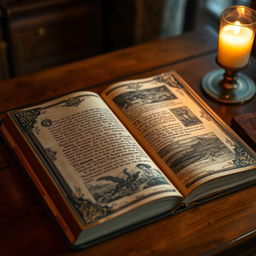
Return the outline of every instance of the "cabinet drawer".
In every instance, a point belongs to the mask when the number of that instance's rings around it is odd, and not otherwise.
[[[92,2],[76,3],[74,0],[74,4],[51,8],[49,7],[43,11],[38,12],[24,13],[23,17],[21,12],[15,17],[10,18],[9,25],[10,42],[14,75],[20,75],[61,64],[95,55],[101,52],[101,9],[97,1]]]

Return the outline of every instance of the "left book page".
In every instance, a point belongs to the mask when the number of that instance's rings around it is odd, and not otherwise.
[[[93,226],[114,218],[152,202],[166,198],[176,198],[175,203],[167,203],[168,207],[177,202],[182,196],[147,155],[140,146],[97,94],[90,92],[79,92],[30,108],[9,112],[4,124],[3,131],[14,149],[21,147],[22,151],[27,149],[21,145],[26,141],[31,151],[43,168],[54,182],[82,225]],[[147,212],[126,222],[130,225],[152,216]],[[24,157],[27,161],[36,161],[23,151],[21,161]],[[32,174],[38,170],[30,170]],[[161,211],[167,211],[165,206]],[[100,235],[105,235],[106,231]],[[93,239],[98,235],[94,235]]]

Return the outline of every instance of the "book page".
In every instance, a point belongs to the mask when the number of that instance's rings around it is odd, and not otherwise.
[[[52,177],[61,185],[81,218],[87,224],[121,212],[128,211],[151,200],[171,196],[182,196],[161,172],[136,141],[129,133],[97,94],[90,92],[74,93],[68,97],[61,98],[35,108],[31,108],[12,114],[13,118],[17,121],[45,165],[51,172]]]
[[[148,78],[122,82],[109,87],[103,94],[104,98],[113,109],[123,122],[127,124],[134,133],[137,138],[151,154],[151,155],[162,168],[167,170],[166,174],[172,172],[179,181],[183,184],[185,193],[192,190],[201,184],[218,177],[246,170],[256,163],[254,158],[251,155],[251,151],[246,151],[240,144],[224,123],[219,120],[210,109],[206,107],[184,81],[181,80],[175,72],[171,72]]]

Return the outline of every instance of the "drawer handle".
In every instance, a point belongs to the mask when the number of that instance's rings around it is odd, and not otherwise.
[[[46,31],[47,30],[43,27],[41,27],[37,29],[37,34],[39,37],[43,37],[45,35]]]

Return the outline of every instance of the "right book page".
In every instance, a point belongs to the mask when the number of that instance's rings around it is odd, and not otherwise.
[[[254,169],[256,165],[256,158],[254,152],[246,145],[241,140],[196,94],[182,79],[176,72],[173,71],[148,78],[121,82],[108,87],[104,92],[102,96],[108,104],[150,155],[165,173],[179,188],[185,196],[192,195],[190,199],[191,201],[249,181],[255,179],[255,172],[249,171]],[[229,180],[225,177],[229,176]]]

